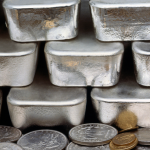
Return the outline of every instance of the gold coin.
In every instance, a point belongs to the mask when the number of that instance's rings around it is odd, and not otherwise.
[[[120,133],[132,130],[134,130],[139,128],[137,125],[136,127],[130,128],[125,129],[118,132]]]
[[[133,142],[136,138],[136,136],[134,134],[130,133],[123,133],[119,134],[112,139],[113,144],[117,145],[121,145],[119,146],[123,145],[127,145]]]
[[[130,144],[126,145],[120,146],[113,144],[112,140],[109,145],[110,149],[113,150],[130,150],[137,146],[138,142],[138,140],[136,137],[135,141]]]
[[[129,128],[133,128],[136,127],[137,123],[137,117],[133,112],[129,111],[124,111],[122,112],[121,112],[116,120],[116,124],[120,129],[125,130]]]

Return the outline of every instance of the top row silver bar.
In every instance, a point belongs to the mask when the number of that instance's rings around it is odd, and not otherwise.
[[[3,4],[4,12],[6,17],[7,27],[8,27],[10,36],[12,40],[20,42],[42,41],[55,40],[60,40],[71,39],[77,36],[78,32],[78,20],[79,6],[80,0],[56,0],[58,1],[52,0],[5,0]]]
[[[7,25],[9,29],[10,36],[12,40],[20,42],[42,41],[55,40],[62,40],[71,39],[77,36],[78,32],[78,24],[79,8],[80,0],[44,0],[5,0],[3,4],[4,12],[5,12]],[[96,35],[96,38],[101,41],[127,41],[146,40],[150,40],[150,0],[106,0],[90,0],[91,12]]]

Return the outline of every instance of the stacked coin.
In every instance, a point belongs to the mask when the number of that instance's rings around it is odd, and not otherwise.
[[[132,149],[137,146],[138,142],[138,140],[134,134],[130,133],[123,133],[121,134],[120,134],[114,137],[110,143],[110,149],[113,150],[128,150]]]

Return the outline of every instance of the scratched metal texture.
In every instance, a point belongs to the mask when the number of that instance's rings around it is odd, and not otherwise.
[[[4,1],[3,6],[5,14],[7,26],[9,30],[10,38],[15,41],[22,42],[40,41],[57,40],[61,40],[70,39],[76,37],[78,33],[78,17],[80,2],[80,0],[73,0],[75,1],[68,0],[65,2],[62,1],[54,2],[54,4],[50,1],[44,0],[39,2],[34,0],[35,1],[26,0],[28,1],[11,0],[8,0]]]
[[[85,114],[86,106],[86,89],[82,88],[62,88],[51,85],[48,78],[48,74],[41,73],[37,73],[34,81],[31,85],[27,87],[17,88],[12,88],[7,98],[7,102],[10,116],[13,126],[22,130],[32,126],[46,127],[63,126],[67,128],[72,128],[70,127],[78,125],[82,123],[83,123]]]
[[[132,47],[133,56],[134,62],[134,67],[136,79],[139,84],[145,86],[150,86],[150,43],[148,42],[133,42]]]
[[[95,0],[90,0],[90,4],[92,17],[95,31],[96,38],[99,40],[104,41],[126,41],[145,40],[149,40],[150,38],[150,12],[149,14],[150,8],[150,1],[148,0],[140,1],[142,0],[136,0],[132,1],[128,0],[106,0],[108,1],[100,0],[101,1]]]
[[[8,32],[3,30],[0,30],[0,73],[0,86],[26,86],[32,83],[35,73],[37,63],[38,51],[39,44],[37,43],[17,43],[10,40],[9,37]]]
[[[107,43],[97,41],[95,38],[92,25],[92,21],[89,9],[88,1],[82,1],[81,6],[80,22],[79,35],[78,37],[72,40],[64,41],[51,41],[46,43],[45,50],[45,54],[47,62],[47,66],[49,71],[50,81],[51,79],[52,84],[59,86],[86,86],[101,87],[106,86],[104,87],[112,86],[118,83],[121,70],[122,60],[124,49],[123,44],[119,42]]]

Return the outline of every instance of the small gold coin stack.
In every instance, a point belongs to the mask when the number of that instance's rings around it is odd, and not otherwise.
[[[119,134],[113,138],[109,145],[111,150],[128,150],[132,149],[137,146],[138,142],[138,140],[134,134],[130,133],[123,133]]]

